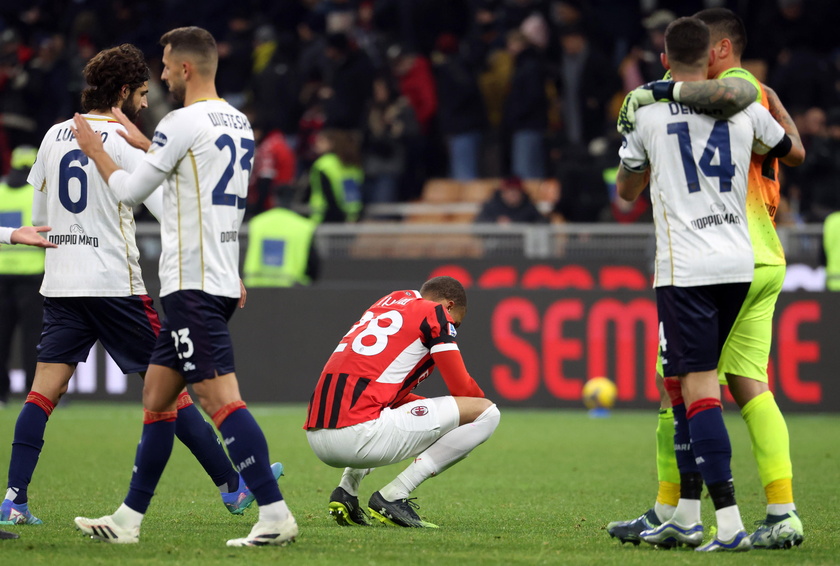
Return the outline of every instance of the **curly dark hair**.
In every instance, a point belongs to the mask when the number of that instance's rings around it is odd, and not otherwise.
[[[83,71],[84,76],[89,86],[82,93],[81,103],[85,112],[96,109],[109,109],[118,103],[122,87],[126,84],[131,92],[139,88],[150,78],[150,71],[146,63],[143,53],[136,47],[130,44],[121,45],[101,51],[88,62]]]

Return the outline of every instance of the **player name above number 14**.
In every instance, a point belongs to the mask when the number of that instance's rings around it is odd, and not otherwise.
[[[668,105],[671,115],[689,115],[693,114],[715,116],[722,116],[724,112],[720,109],[702,109],[675,102],[668,103]]]

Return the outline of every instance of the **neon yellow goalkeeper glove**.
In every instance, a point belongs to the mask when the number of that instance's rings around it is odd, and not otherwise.
[[[625,98],[618,116],[617,125],[618,132],[623,135],[627,135],[635,129],[635,115],[636,111],[639,107],[662,101],[669,102],[675,100],[675,86],[680,84],[670,80],[661,80],[645,84],[628,93]]]

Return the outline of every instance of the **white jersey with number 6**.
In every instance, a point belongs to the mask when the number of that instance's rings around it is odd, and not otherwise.
[[[179,290],[198,289],[213,295],[236,298],[240,297],[238,231],[244,216],[249,177],[254,157],[255,143],[250,123],[244,115],[222,99],[204,99],[169,113],[158,125],[145,160],[157,169],[168,174],[164,191],[164,209],[162,223],[162,253],[160,263],[161,297]]]
[[[752,281],[753,255],[746,217],[747,176],[752,152],[764,154],[777,145],[784,137],[784,130],[760,104],[754,103],[728,120],[720,119],[679,103],[657,103],[638,109],[636,129],[627,136],[619,153],[624,167],[631,171],[642,171],[650,164],[650,181],[656,236],[655,286],[693,286]]]
[[[139,254],[135,241],[135,226],[132,208],[119,201],[99,174],[95,164],[79,148],[71,129],[72,119],[51,127],[43,139],[27,181],[43,194],[36,195],[33,217],[53,228],[45,236],[59,247],[46,249],[45,272],[40,294],[49,297],[99,296],[104,297],[139,295],[146,293],[138,261]],[[124,129],[116,120],[103,116],[85,113],[84,117],[102,138],[105,150],[121,168],[131,172],[142,161],[144,153],[130,146],[116,131]]]

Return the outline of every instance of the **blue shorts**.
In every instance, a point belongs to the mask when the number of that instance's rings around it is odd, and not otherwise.
[[[179,290],[160,299],[166,316],[149,363],[172,368],[179,372],[189,384],[234,372],[234,360],[232,343],[227,323],[235,311],[238,304],[238,299],[211,295],[199,290]]]
[[[664,286],[656,288],[657,307],[659,320],[659,332],[660,352],[664,376],[678,376],[693,372],[709,371],[717,368],[723,346],[735,321],[750,287],[750,283],[730,283],[724,284],[689,287]]]
[[[151,298],[146,295],[123,297],[57,297],[44,299],[44,319],[43,329],[38,347],[38,361],[45,363],[61,363],[74,365],[87,359],[91,348],[98,339],[124,374],[146,371],[160,328],[160,322]]]

